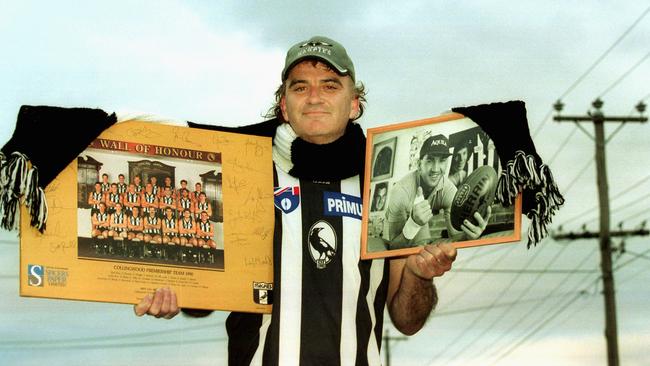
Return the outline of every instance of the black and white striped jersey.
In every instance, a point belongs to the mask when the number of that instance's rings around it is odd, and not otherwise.
[[[229,340],[229,365],[381,365],[380,351],[384,309],[388,282],[388,263],[384,259],[360,261],[361,201],[359,175],[339,181],[314,181],[295,178],[279,169],[275,169],[275,186],[274,275],[273,306],[272,314],[231,313],[227,321]]]

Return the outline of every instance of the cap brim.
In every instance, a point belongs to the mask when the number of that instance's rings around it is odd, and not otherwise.
[[[350,70],[348,69],[342,68],[335,63],[330,59],[322,55],[316,55],[308,54],[299,57],[292,61],[288,67],[283,70],[282,77],[283,81],[287,79],[288,74],[293,67],[302,61],[310,59],[324,61],[327,65],[336,70],[338,74],[350,76]]]

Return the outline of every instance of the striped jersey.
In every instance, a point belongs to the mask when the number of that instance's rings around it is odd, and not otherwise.
[[[381,365],[380,351],[384,309],[388,282],[388,264],[384,259],[360,261],[361,204],[359,175],[341,181],[319,182],[295,178],[278,168],[274,171],[275,188],[274,273],[273,306],[272,314],[231,313],[226,324],[229,337],[229,365]]]

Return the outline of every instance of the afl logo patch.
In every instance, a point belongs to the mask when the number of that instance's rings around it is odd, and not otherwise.
[[[274,203],[275,207],[281,210],[286,214],[290,213],[298,207],[300,203],[300,186],[295,186],[293,187],[278,187],[274,188]]]
[[[308,237],[310,254],[316,264],[318,269],[324,269],[334,258],[337,252],[337,238],[333,227],[327,221],[320,220],[311,226]]]

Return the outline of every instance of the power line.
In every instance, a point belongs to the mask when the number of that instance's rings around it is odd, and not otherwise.
[[[446,307],[451,307],[452,304],[456,302],[460,298],[469,293],[471,289],[486,277],[480,276],[478,278],[463,289],[460,292],[461,295],[453,298]],[[454,344],[458,337],[456,339],[449,342],[443,347],[442,346],[440,350],[436,356],[431,360],[426,363],[429,364],[438,358],[439,355],[445,352],[446,349]],[[510,251],[504,251],[504,253],[500,256],[493,262],[491,266],[497,266],[505,257]]]
[[[447,351],[457,344],[460,339],[470,330],[474,328],[485,316],[490,309],[492,305],[496,304],[519,278],[521,275],[521,272],[512,278],[505,287],[503,287],[499,294],[495,296],[493,300],[485,310],[484,310],[476,317],[457,335],[455,339],[450,342],[450,346],[444,348],[431,360],[426,364],[429,364],[440,358]],[[528,267],[547,246],[545,246],[536,251],[534,255],[530,256],[524,267]],[[453,360],[466,349],[461,347],[458,352],[455,353],[447,359]],[[475,341],[470,341],[467,346],[472,345]]]
[[[558,311],[544,320],[532,331],[503,354],[490,365],[494,365],[494,364],[504,358],[542,329],[559,314],[564,311],[580,296],[587,292],[584,290],[579,292],[576,296],[567,303],[560,307]],[[624,263],[613,268],[613,271],[617,271],[624,267],[628,265],[640,257],[636,257]],[[585,289],[597,284],[601,280],[602,276],[599,276],[588,286]],[[649,249],[642,253],[644,255],[650,253],[650,249]],[[577,283],[580,284],[581,282]]]
[[[563,189],[563,194],[567,195],[567,193],[573,186],[578,180],[580,178],[581,178],[591,165],[593,165],[594,161],[593,159],[590,159],[587,163],[567,186],[567,187]]]
[[[610,91],[615,87],[633,71],[647,59],[650,57],[650,52],[649,52],[629,69],[624,73],[618,79],[602,92],[599,96],[602,99],[603,96]]]
[[[0,342],[0,347],[31,346],[37,346],[45,344],[50,344],[79,343],[77,342],[86,343],[103,342],[113,340],[120,340],[153,336],[159,336],[164,334],[173,333],[177,335],[182,332],[213,328],[219,326],[223,326],[224,322],[219,322],[215,323],[205,324],[194,326],[180,327],[169,329],[144,332],[120,334],[114,335],[106,335],[91,337],[85,337],[61,339],[47,340],[40,338],[37,340],[5,340]]]
[[[541,301],[543,302],[527,312],[523,312],[519,318],[507,329],[504,331],[490,343],[481,349],[479,355],[486,351],[494,348],[494,345],[498,344],[501,340],[516,329],[523,322],[528,319],[530,315],[536,311],[543,311],[543,304],[558,293],[562,285],[566,284],[568,279],[570,278],[570,274],[567,274],[563,279],[559,280],[555,286],[550,292],[546,294],[547,300]],[[530,282],[526,289],[524,289],[516,300],[522,298],[530,292],[537,283],[541,276],[539,276]],[[575,268],[579,269],[584,266],[596,252],[596,248],[593,248],[580,262]],[[509,313],[504,312],[499,319],[504,319],[502,318]],[[574,293],[576,286],[568,293]],[[499,351],[495,351],[491,354],[497,354]],[[581,280],[576,283],[585,283]],[[582,278],[586,278],[589,276],[587,275]]]
[[[650,7],[648,7],[623,33],[601,56],[597,58],[595,62],[590,66],[587,69],[566,91],[559,97],[560,100],[563,99],[580,84],[589,73],[601,62],[636,26],[650,11]]]
[[[509,355],[515,350],[547,325],[554,319],[563,312],[567,310],[570,306],[582,296],[583,296],[587,293],[584,291],[580,291],[561,306],[558,309],[558,310],[545,319],[526,335],[513,345],[489,365],[494,365],[501,360]],[[587,288],[598,282],[601,278],[596,278]]]
[[[3,351],[25,351],[41,350],[45,349],[50,350],[64,351],[71,350],[84,350],[122,348],[137,348],[163,346],[173,345],[178,346],[189,345],[193,346],[199,344],[222,342],[227,341],[227,337],[213,337],[211,338],[203,338],[187,340],[181,339],[166,341],[137,342],[101,344],[75,345],[38,345],[38,344],[26,346],[13,346],[9,348],[3,349]]]
[[[485,277],[480,277],[478,278],[463,289],[460,292],[461,295],[453,298],[448,304],[445,304],[445,307],[449,307],[465,295]],[[496,259],[494,260],[490,266],[491,267],[497,266],[505,257],[510,251],[504,251],[504,253]],[[502,247],[507,247],[512,249],[515,246],[504,246]]]
[[[555,160],[559,154],[566,146],[575,133],[578,129],[576,125],[573,130],[569,133],[563,142],[559,147],[554,154],[549,160],[547,164],[547,165],[551,165]]]
[[[514,306],[510,306],[502,311],[488,326],[484,327],[482,332],[475,336],[474,339],[458,352],[457,352],[455,356],[462,354],[467,349],[475,345],[477,340],[481,339],[484,335],[498,323],[502,321],[505,316],[509,313],[509,311]],[[539,273],[528,285],[523,292],[521,292],[515,301],[521,300],[532,288],[542,277],[542,273]],[[567,245],[555,253],[555,254],[547,263],[544,270],[549,270],[551,266],[563,253],[567,249]],[[486,348],[485,348],[477,353],[479,354],[483,353]],[[503,296],[504,292],[498,297]],[[523,267],[529,267],[527,265]],[[453,361],[454,357],[451,358]],[[565,276],[568,277],[569,275]]]
[[[499,250],[508,249],[512,249],[512,247],[505,245],[500,245],[496,246],[483,246],[478,248],[482,248],[480,254],[478,250],[474,250],[471,256],[467,259],[462,261],[462,264],[466,264],[478,259],[491,255],[498,252]],[[457,274],[456,269],[452,267],[452,269],[449,274],[449,277],[446,277],[443,283],[437,287],[439,292],[442,292],[443,290],[455,278]],[[476,249],[477,247],[472,247]]]
[[[541,302],[545,302],[550,298],[561,297],[565,297],[574,293],[572,292],[565,292],[550,296],[546,296],[512,301],[497,303],[493,305],[488,305],[472,307],[464,308],[461,309],[444,311],[435,313],[436,317],[452,316],[476,312],[481,311],[485,309],[492,309],[504,307],[510,307],[524,304]]]
[[[642,200],[650,197],[650,193],[649,193],[639,198],[636,198],[631,201],[627,201],[627,202],[612,209],[610,213],[619,213],[635,206],[642,203],[649,203]],[[645,210],[638,212],[633,215],[628,216],[623,219],[619,220],[619,222],[624,222],[630,219],[638,216],[649,211],[646,208]],[[584,225],[588,224],[598,219],[598,216],[597,216],[583,222],[583,226]]]
[[[650,175],[649,175],[627,187],[620,192],[610,198],[612,202],[627,193],[633,190],[650,179]],[[564,221],[560,226],[566,226],[566,224],[581,218],[586,214],[589,213],[598,208],[599,206],[595,205],[584,211]]]
[[[590,270],[568,269],[501,269],[492,269],[470,268],[463,268],[454,270],[458,272],[471,273],[498,274],[568,274],[591,273],[597,273],[599,270]]]

